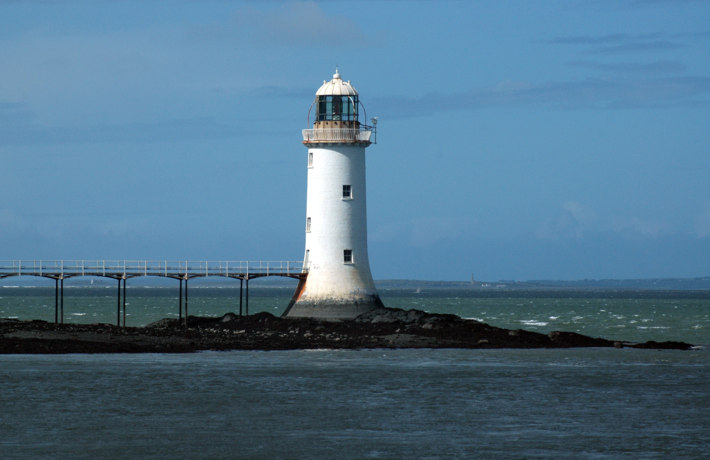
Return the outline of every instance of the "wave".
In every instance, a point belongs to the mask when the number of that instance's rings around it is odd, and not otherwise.
[[[528,326],[546,326],[550,323],[547,322],[535,320],[519,320],[520,323],[525,325]]]

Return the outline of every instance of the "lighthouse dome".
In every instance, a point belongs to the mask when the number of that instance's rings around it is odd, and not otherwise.
[[[316,91],[316,96],[357,96],[358,93],[348,80],[348,82],[343,81],[337,69],[336,72],[333,76],[332,80],[328,82],[324,81],[323,85]]]

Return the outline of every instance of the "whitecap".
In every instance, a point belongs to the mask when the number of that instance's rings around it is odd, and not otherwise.
[[[84,316],[88,313],[71,313],[71,315],[76,316]]]
[[[549,316],[548,320],[549,319],[551,320],[555,320],[559,319],[559,316]]]
[[[525,325],[530,326],[546,326],[550,323],[541,321],[533,320],[519,320],[519,322]]]

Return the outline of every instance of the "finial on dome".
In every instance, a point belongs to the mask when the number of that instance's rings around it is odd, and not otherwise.
[[[338,67],[336,65],[336,70],[334,76],[333,74],[333,79],[341,79],[341,78]]]

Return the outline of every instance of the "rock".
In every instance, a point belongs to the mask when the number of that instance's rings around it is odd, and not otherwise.
[[[220,320],[220,322],[224,323],[227,322],[231,322],[236,321],[239,317],[234,313],[229,312],[231,313],[226,313]]]
[[[157,329],[163,328],[174,327],[174,326],[177,321],[178,320],[165,318],[160,320],[159,320],[149,324],[145,326],[145,328],[150,329],[156,328]]]
[[[381,308],[364,314],[354,320],[334,322],[305,318],[281,318],[265,312],[243,317],[230,312],[220,317],[187,317],[187,329],[184,320],[164,319],[141,328],[121,328],[107,324],[81,325],[54,324],[41,321],[18,321],[0,320],[0,353],[98,353],[121,352],[191,352],[201,350],[274,350],[324,348],[350,349],[369,348],[545,348],[633,346],[639,348],[688,349],[692,346],[682,342],[650,342],[636,344],[589,337],[576,333],[555,331],[546,335],[531,331],[502,329],[472,320],[466,320],[454,315],[430,314],[422,311]]]

